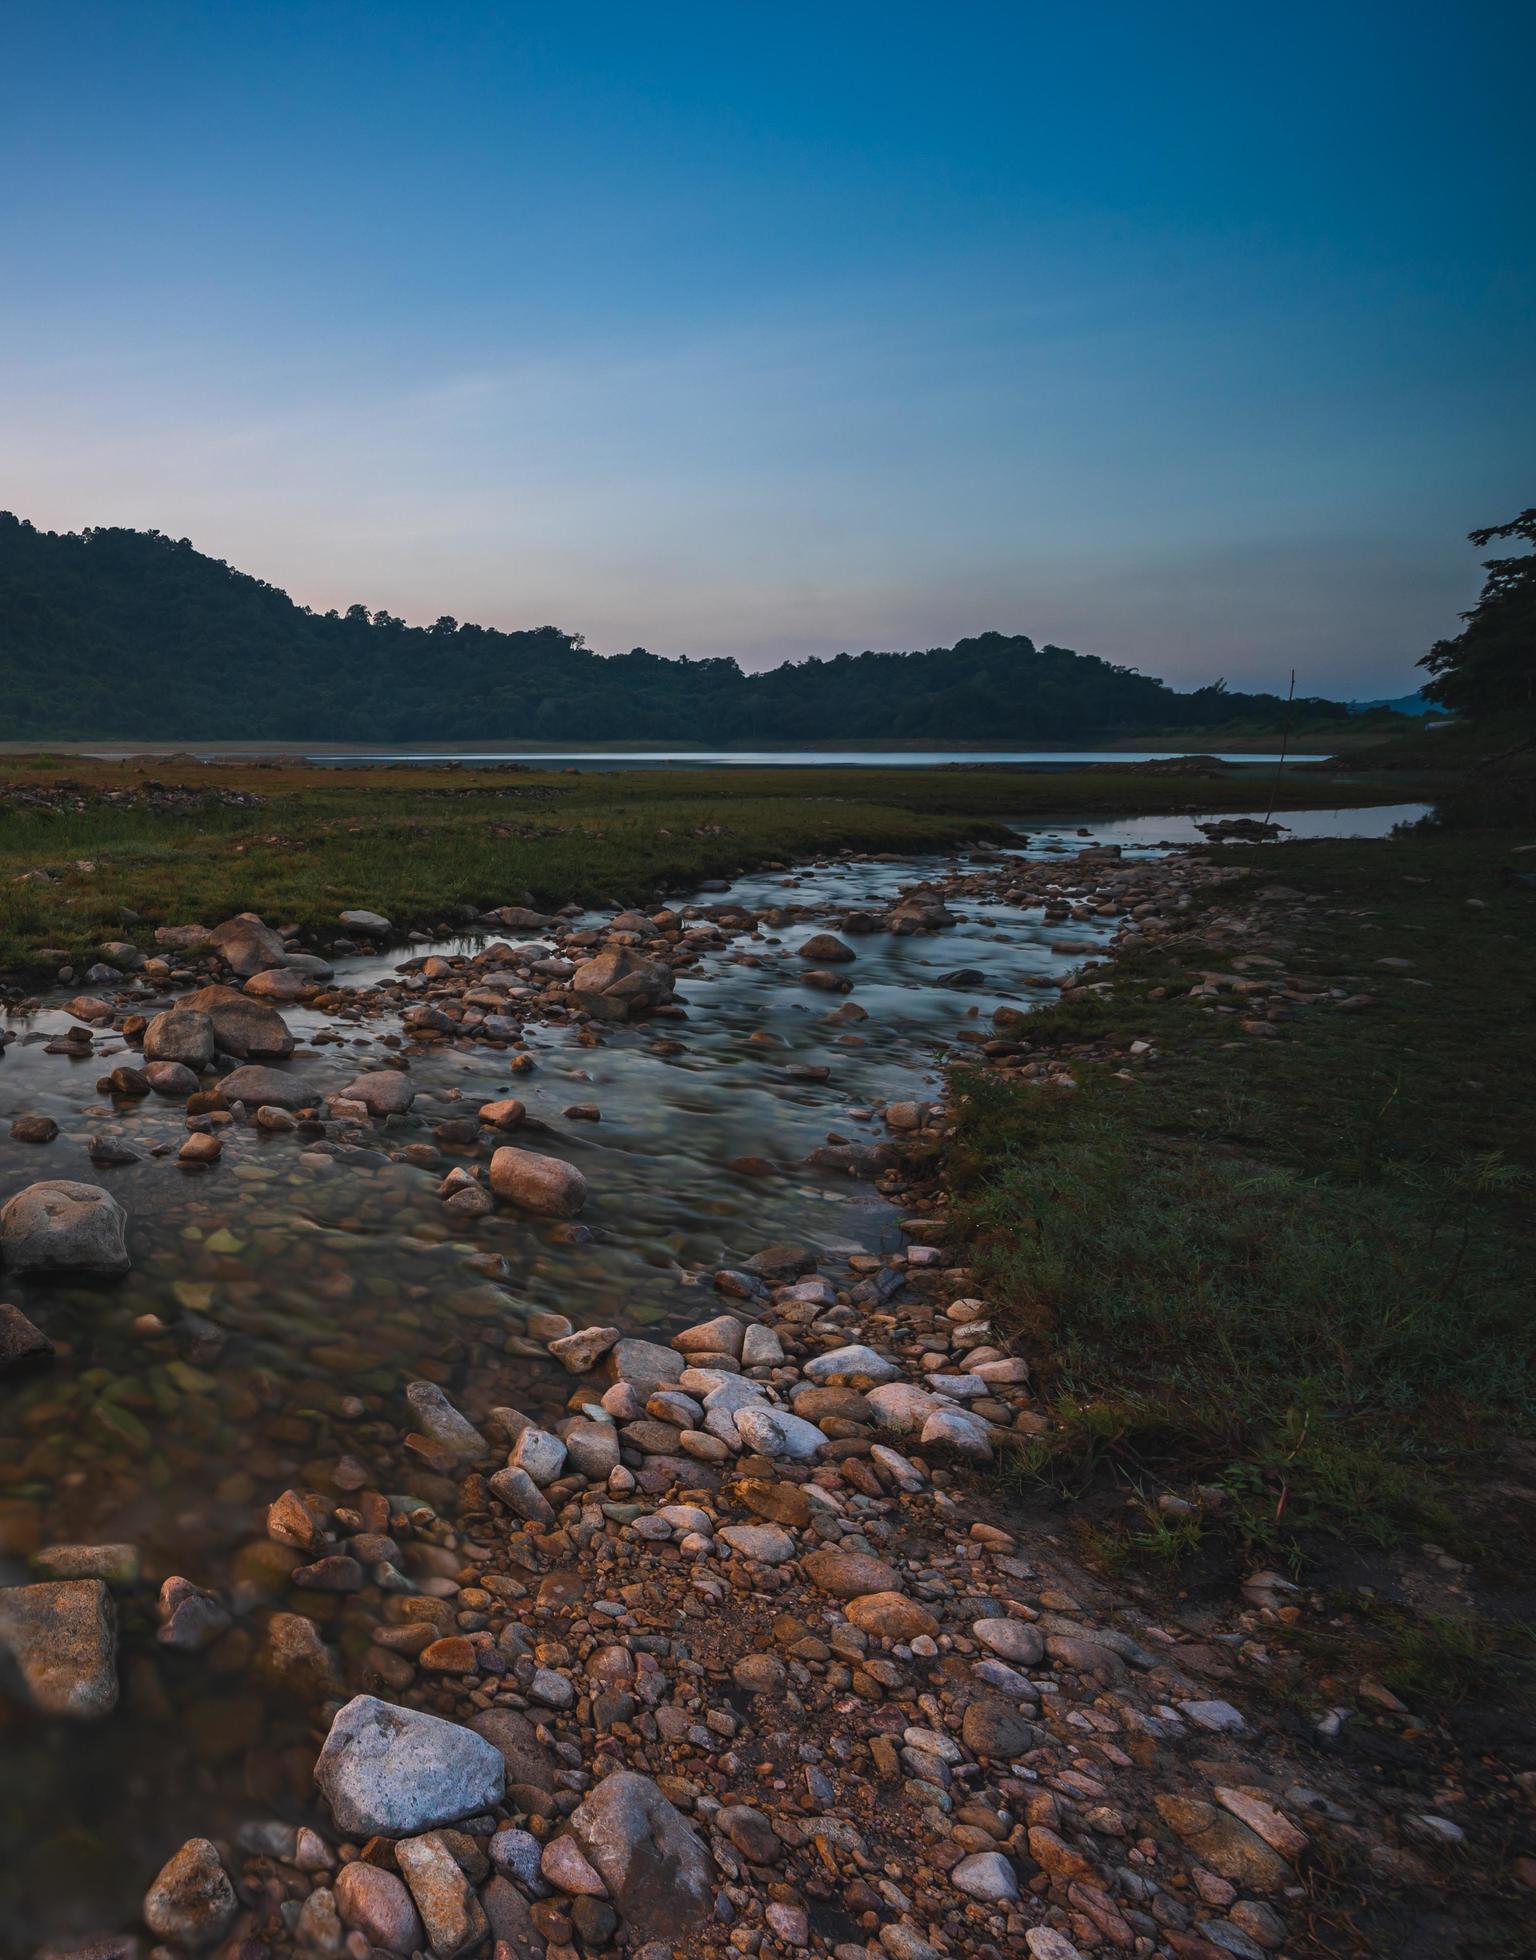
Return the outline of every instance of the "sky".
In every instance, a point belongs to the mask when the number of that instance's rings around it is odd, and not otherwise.
[[[1536,13],[1520,4],[1167,5],[801,4],[307,4],[51,3],[5,14],[0,119],[0,504],[52,530],[115,523],[169,531],[313,604],[579,630],[598,650],[733,655],[752,668],[847,649],[935,646],[990,627],[1079,648],[1192,687],[1213,680],[1358,698],[1401,693],[1481,583],[1466,532],[1536,503],[1536,121],[1528,112]]]

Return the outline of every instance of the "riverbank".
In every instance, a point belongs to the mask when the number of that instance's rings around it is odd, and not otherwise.
[[[847,855],[641,914],[504,912],[484,939],[366,957],[401,922],[360,915],[305,941],[230,920],[213,945],[135,928],[64,1015],[41,1013],[2,1064],[40,1126],[8,1152],[7,1180],[86,1175],[122,1200],[134,1264],[125,1278],[74,1285],[8,1265],[8,1286],[57,1351],[42,1377],[8,1384],[0,1446],[0,1528],[33,1582],[91,1592],[63,1677],[99,1696],[64,1753],[37,1715],[14,1720],[8,1758],[33,1814],[5,1819],[6,1920],[36,1937],[145,1924],[160,1941],[223,1950],[471,1953],[495,1936],[515,1957],[605,1952],[899,1955],[1400,1953],[1458,1923],[1518,1925],[1507,1733],[1461,1753],[1436,1700],[1303,1653],[1334,1608],[1253,1559],[1230,1585],[1174,1589],[1110,1568],[996,1468],[1029,1457],[1063,1420],[1048,1351],[1014,1335],[1011,1275],[942,1201],[968,1107],[925,1086],[925,1057],[947,1045],[1012,1078],[1084,1081],[1044,1100],[1092,1096],[1093,1064],[1032,1037],[1084,1005],[1024,1014],[1126,924],[1236,910],[1252,858],[1125,858],[1068,832],[1026,856],[984,848],[920,870]],[[340,1770],[344,1739],[390,1720],[357,1696],[416,1713],[414,1774]],[[49,1098],[48,1083],[102,1069],[95,1103]],[[1010,1004],[997,1027],[973,1009],[1002,985]],[[1140,1086],[1162,1065],[1126,1055]]]
[[[283,763],[206,764],[184,758],[118,763],[30,756],[0,766],[0,967],[36,971],[80,960],[139,920],[149,928],[249,909],[319,939],[360,892],[405,929],[451,928],[517,893],[528,905],[649,902],[758,865],[793,863],[839,848],[902,853],[1006,835],[1002,819],[1245,809],[1349,808],[1434,794],[1436,778],[1402,774],[1379,781],[1361,770],[1285,772],[1245,767],[1120,766],[1037,775],[1003,770],[741,769],[588,773],[389,765],[354,770]]]

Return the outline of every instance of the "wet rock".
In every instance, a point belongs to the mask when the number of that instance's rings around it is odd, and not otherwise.
[[[205,1132],[195,1132],[182,1144],[177,1153],[178,1161],[193,1165],[214,1163],[222,1154],[222,1142],[218,1135]]]
[[[165,1579],[161,1587],[157,1607],[160,1624],[156,1637],[160,1644],[179,1651],[194,1652],[210,1644],[231,1626],[231,1616],[214,1594],[199,1587],[179,1574]]]
[[[109,1590],[98,1578],[83,1578],[0,1589],[0,1662],[9,1659],[25,1703],[44,1715],[82,1720],[95,1719],[112,1711],[118,1699],[116,1660],[117,1615]]]
[[[424,1945],[426,1937],[410,1891],[399,1876],[361,1859],[342,1867],[332,1884],[339,1914],[344,1923],[362,1933],[371,1946],[402,1955],[413,1953]]]
[[[286,958],[282,940],[253,913],[245,913],[221,923],[208,934],[208,942],[216,948],[233,971],[243,978],[269,967],[281,966]]]
[[[379,1117],[408,1112],[415,1099],[415,1089],[403,1071],[381,1070],[361,1074],[338,1093],[345,1099],[362,1103],[372,1116]]]
[[[316,1493],[302,1493],[295,1489],[288,1489],[268,1507],[266,1522],[267,1535],[276,1542],[303,1551],[318,1551],[325,1544],[329,1507]]]
[[[518,1099],[510,1098],[483,1104],[478,1111],[478,1119],[481,1124],[503,1131],[510,1131],[522,1126],[527,1114],[526,1105]]]
[[[672,1338],[672,1346],[687,1356],[704,1353],[726,1354],[741,1359],[744,1337],[748,1330],[745,1323],[733,1315],[719,1315],[708,1321],[681,1331]]]
[[[488,1479],[490,1491],[517,1516],[540,1525],[554,1524],[555,1512],[535,1482],[525,1471],[515,1468],[503,1468]]]
[[[502,1756],[492,1744],[472,1730],[414,1709],[395,1707],[363,1694],[345,1704],[333,1721],[315,1768],[316,1781],[339,1827],[344,1832],[402,1837],[493,1809],[501,1800],[506,1776]]]
[[[620,1462],[620,1448],[617,1431],[613,1425],[588,1418],[577,1418],[565,1427],[563,1438],[572,1466],[591,1481],[603,1483]]]
[[[439,1386],[432,1382],[416,1381],[407,1385],[404,1395],[421,1430],[434,1441],[450,1451],[462,1461],[472,1461],[490,1454],[491,1446],[480,1432],[453,1404]]]
[[[221,1098],[227,1105],[239,1101],[249,1108],[270,1105],[292,1111],[312,1106],[317,1100],[317,1091],[299,1075],[261,1065],[247,1064],[236,1069],[222,1079],[218,1086]]]
[[[650,1938],[681,1939],[709,1913],[712,1903],[713,1864],[708,1852],[686,1819],[649,1777],[622,1769],[607,1776],[590,1792],[571,1817],[572,1832],[591,1863],[601,1875],[628,1931]]]
[[[0,1261],[15,1271],[47,1274],[71,1272],[107,1276],[125,1273],[131,1264],[126,1245],[126,1215],[112,1196],[100,1187],[70,1180],[49,1180],[29,1185],[10,1199],[0,1211]]]
[[[569,1218],[580,1212],[587,1199],[587,1182],[581,1171],[564,1160],[507,1145],[496,1150],[490,1164],[489,1177],[492,1190],[498,1197],[540,1215]]]
[[[620,1338],[619,1329],[612,1327],[588,1327],[551,1341],[548,1350],[572,1375],[589,1372]]]
[[[215,983],[188,994],[178,1002],[174,1012],[206,1015],[212,1024],[217,1051],[247,1061],[282,1060],[292,1053],[296,1042],[281,1015],[268,1004],[234,988]]]
[[[40,1115],[21,1115],[11,1123],[10,1138],[19,1142],[38,1144],[46,1144],[54,1140],[59,1134],[59,1125],[51,1118]]]
[[[214,1845],[207,1838],[195,1837],[183,1844],[165,1864],[145,1894],[142,1911],[145,1924],[160,1939],[196,1952],[212,1945],[224,1936],[238,1909],[236,1893]]]
[[[537,1426],[531,1425],[519,1433],[509,1459],[509,1468],[525,1472],[541,1489],[556,1480],[564,1472],[567,1456],[567,1446],[558,1438]]]
[[[798,948],[798,955],[801,959],[817,964],[853,962],[857,957],[853,949],[833,934],[822,932],[813,935]]]
[[[199,1080],[195,1072],[184,1064],[166,1061],[149,1063],[143,1072],[144,1079],[149,1089],[170,1099],[185,1100],[199,1090]]]
[[[147,1061],[164,1061],[181,1063],[195,1072],[204,1068],[212,1061],[215,1050],[214,1024],[208,1015],[182,1007],[155,1015],[144,1031],[143,1051]]]
[[[625,1337],[618,1340],[606,1358],[606,1372],[613,1381],[630,1383],[643,1401],[658,1389],[679,1382],[686,1366],[681,1356],[670,1348],[645,1340]]]
[[[53,1355],[55,1351],[54,1344],[16,1306],[0,1302],[0,1374]]]
[[[128,1586],[137,1582],[140,1570],[140,1556],[137,1546],[127,1543],[57,1544],[41,1548],[31,1559],[32,1568],[41,1578],[59,1580],[97,1579],[109,1585]]]
[[[605,950],[576,968],[570,979],[570,989],[588,1005],[600,998],[627,1011],[653,1007],[668,997],[674,988],[670,968],[647,960],[627,948],[612,947]]]
[[[395,1848],[396,1858],[422,1920],[433,1953],[441,1960],[453,1960],[479,1943],[489,1931],[488,1922],[469,1881],[440,1834],[431,1833],[400,1841]]]

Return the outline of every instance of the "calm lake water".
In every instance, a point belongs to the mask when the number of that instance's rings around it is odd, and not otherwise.
[[[24,1583],[39,1545],[126,1542],[140,1551],[146,1582],[122,1593],[122,1703],[107,1720],[65,1728],[26,1716],[0,1691],[0,1949],[21,1953],[45,1937],[133,1923],[146,1879],[191,1832],[228,1835],[259,1818],[312,1819],[316,1708],[265,1673],[259,1657],[269,1614],[297,1605],[355,1662],[375,1610],[353,1595],[291,1595],[264,1536],[264,1506],[289,1484],[325,1483],[342,1452],[356,1452],[391,1493],[419,1490],[419,1467],[402,1446],[404,1384],[430,1375],[474,1416],[505,1403],[552,1424],[571,1383],[521,1331],[535,1307],[666,1334],[718,1308],[700,1274],[787,1239],[830,1253],[893,1248],[899,1215],[873,1188],[805,1165],[830,1130],[867,1137],[870,1103],[932,1090],[942,1055],[1003,1003],[1025,1008],[1050,998],[1030,986],[1075,964],[1037,906],[959,904],[960,924],[938,935],[861,937],[855,997],[871,1017],[855,1032],[825,1022],[829,1000],[798,985],[797,930],[748,936],[679,980],[678,1045],[658,1051],[655,1025],[616,1026],[600,1048],[581,1047],[568,1027],[529,1024],[533,1073],[514,1075],[502,1050],[445,1042],[412,1058],[418,1117],[429,1123],[515,1092],[547,1131],[527,1140],[578,1161],[591,1182],[590,1244],[563,1244],[537,1220],[502,1210],[466,1229],[449,1220],[434,1193],[441,1173],[367,1151],[329,1158],[292,1137],[240,1130],[213,1172],[189,1175],[164,1158],[101,1169],[86,1151],[93,1133],[174,1146],[186,1135],[182,1105],[155,1097],[126,1105],[96,1091],[97,1076],[135,1055],[106,1030],[83,1060],[44,1054],[44,1042],[70,1024],[63,988],[5,1024],[15,1038],[0,1064],[0,1201],[38,1177],[76,1177],[108,1187],[129,1212],[133,1272],[106,1286],[7,1276],[6,1294],[59,1343],[53,1365],[7,1382],[0,1403],[0,1586]],[[965,860],[966,854],[818,864],[741,878],[729,894],[747,905],[869,906]],[[349,1079],[400,1021],[288,1008],[300,1046],[287,1067],[326,1091]],[[1038,859],[1113,841],[1135,856],[1200,838],[1189,818],[1165,816],[1086,824],[1077,816],[1019,827],[1019,850]],[[235,1614],[235,1629],[204,1655],[173,1654],[154,1641],[154,1585],[175,1571],[216,1589]],[[1424,813],[1424,806],[1285,814],[1293,834],[1375,836]],[[43,1151],[2,1134],[21,1110],[54,1116],[62,1134]],[[392,973],[404,949],[340,962],[340,979],[363,988]],[[765,1181],[728,1168],[739,1155],[768,1155],[784,1172]],[[1101,946],[1115,922],[1074,919],[1073,941]],[[597,1102],[600,1124],[568,1121],[572,1102]],[[826,1067],[824,1082],[796,1077],[794,1064]],[[428,1136],[424,1123],[380,1142]]]

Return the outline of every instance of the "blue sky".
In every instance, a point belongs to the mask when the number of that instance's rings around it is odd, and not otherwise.
[[[1193,686],[1211,678],[1342,694],[1398,693],[1480,582],[1464,533],[1536,501],[1536,266],[1530,218],[1532,15],[1516,5],[1193,6],[675,5],[52,4],[7,15],[0,118],[0,502],[48,526],[158,525],[308,601],[581,630],[599,649],[734,654],[750,666],[847,648],[935,645],[990,626],[1081,647]]]

